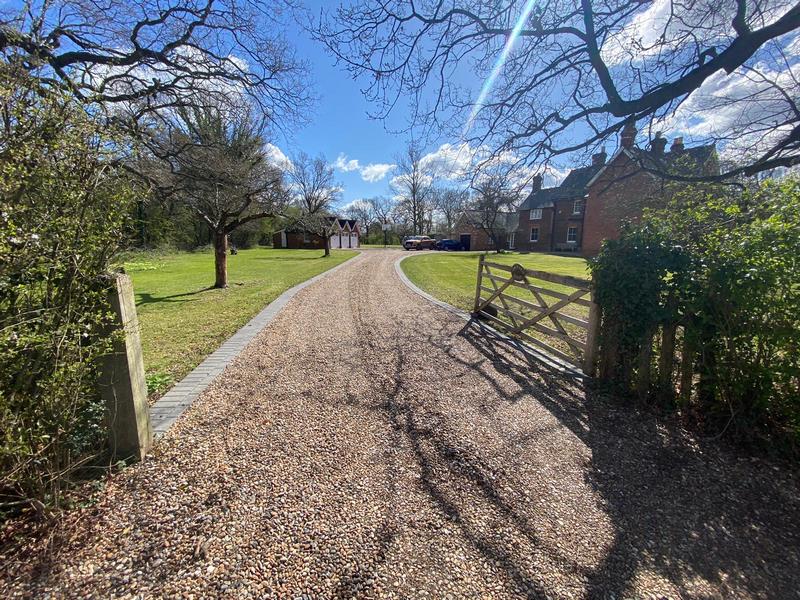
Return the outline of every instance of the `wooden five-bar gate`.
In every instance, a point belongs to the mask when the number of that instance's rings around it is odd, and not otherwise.
[[[579,368],[587,375],[594,376],[597,356],[600,313],[598,306],[593,302],[590,281],[583,279],[527,269],[518,263],[511,266],[488,261],[480,255],[474,309],[474,315],[487,320],[512,337],[534,345],[548,354]]]

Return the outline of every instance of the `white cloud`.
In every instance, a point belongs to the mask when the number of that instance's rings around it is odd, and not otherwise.
[[[277,146],[267,142],[265,149],[267,156],[267,160],[272,164],[284,171],[290,170],[292,167],[292,163],[281,149]]]
[[[362,166],[358,159],[351,159],[344,153],[341,152],[334,163],[334,167],[343,172],[349,172],[358,171],[365,182],[375,183],[382,180],[397,165],[386,163],[372,163]]]
[[[360,165],[358,160],[354,159],[350,159],[344,154],[341,152],[334,163],[335,168],[344,172],[350,172],[355,171],[360,169]]]
[[[372,163],[360,169],[361,176],[363,180],[371,183],[375,183],[384,179],[390,171],[396,167],[396,164],[380,163]]]
[[[692,93],[676,112],[659,123],[658,127],[664,130],[682,134],[696,140],[714,140],[719,142],[722,158],[741,159],[764,151],[787,134],[796,123],[792,105],[789,99],[800,97],[800,56],[787,54],[790,62],[784,69],[775,69],[768,64],[760,63],[747,70],[741,69],[729,75],[721,70],[707,79],[701,88]],[[797,38],[789,43],[789,48],[799,44]]]
[[[436,176],[448,180],[455,180],[467,178],[474,169],[479,152],[471,147],[469,143],[464,142],[456,145],[448,143],[442,144],[438,149],[423,156],[420,162],[423,170],[431,172]]]
[[[354,210],[361,210],[369,212],[370,210],[370,203],[363,199],[355,199],[339,207],[339,211],[343,214],[350,214]]]

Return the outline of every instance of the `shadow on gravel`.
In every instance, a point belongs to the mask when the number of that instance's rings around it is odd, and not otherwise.
[[[525,557],[513,553],[489,531],[475,523],[469,515],[473,507],[464,505],[471,497],[463,493],[462,482],[475,489],[507,519],[513,522],[534,544],[537,539],[533,529],[498,492],[487,473],[491,471],[467,450],[444,436],[446,416],[412,401],[413,392],[406,384],[406,360],[403,341],[399,339],[395,354],[394,387],[386,396],[382,407],[395,431],[400,432],[410,443],[420,474],[420,483],[425,491],[448,520],[456,524],[468,542],[486,558],[503,569],[518,588],[529,598],[545,598],[546,590],[530,576],[525,565]]]
[[[470,322],[458,333],[498,372],[513,379],[521,391],[510,396],[490,375],[491,369],[476,369],[494,389],[500,401],[516,402],[523,396],[537,400],[590,449],[593,457],[584,477],[602,497],[616,536],[600,567],[585,575],[588,598],[619,598],[629,594],[634,577],[647,569],[671,581],[685,596],[704,597],[707,590],[694,588],[699,577],[711,583],[728,596],[744,593],[773,598],[795,597],[800,586],[800,527],[800,503],[794,476],[761,460],[739,458],[714,445],[699,443],[672,427],[659,424],[655,417],[595,395],[574,378],[563,374],[526,355],[476,322]],[[399,416],[417,449],[425,437],[444,460],[453,460],[452,449],[441,443],[441,428],[417,426],[417,417],[402,405],[391,410],[393,420]],[[526,523],[519,521],[514,508],[498,498],[489,481],[476,481],[507,516],[523,530]],[[438,498],[446,512],[457,517],[460,509],[444,498]],[[516,580],[524,580],[522,573],[509,559],[507,567]],[[441,347],[451,358],[466,366],[475,367],[447,348]],[[430,459],[418,450],[418,457],[425,473]],[[474,540],[477,547],[491,555],[491,549]],[[437,497],[436,485],[429,483],[431,496]],[[537,431],[528,443],[536,444]],[[548,592],[536,587],[536,594]]]

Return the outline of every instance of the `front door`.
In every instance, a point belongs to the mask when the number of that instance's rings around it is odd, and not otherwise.
[[[464,250],[470,250],[471,244],[471,234],[461,234],[460,237],[460,243]]]

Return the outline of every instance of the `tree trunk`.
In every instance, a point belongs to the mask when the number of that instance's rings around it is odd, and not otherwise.
[[[324,237],[323,235],[324,241],[324,257],[326,257],[330,256],[330,236],[325,235]]]
[[[214,237],[215,261],[215,288],[228,288],[227,262],[228,238],[226,233],[222,232],[215,232]]]

